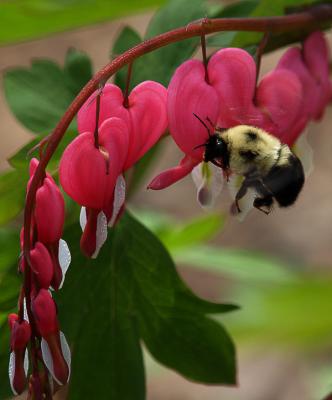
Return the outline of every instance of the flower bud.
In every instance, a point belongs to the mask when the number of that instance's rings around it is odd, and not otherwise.
[[[53,266],[51,257],[47,249],[41,242],[36,242],[34,249],[30,251],[31,268],[36,275],[37,280],[40,286],[45,289],[49,288],[53,275]]]
[[[24,391],[27,381],[28,360],[26,348],[31,336],[31,329],[29,323],[24,320],[20,322],[16,314],[10,314],[8,320],[11,332],[10,335],[10,344],[11,350],[9,362],[9,378],[12,390],[14,394],[19,394]]]

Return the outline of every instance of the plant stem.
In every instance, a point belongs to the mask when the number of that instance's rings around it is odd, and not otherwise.
[[[30,188],[27,194],[26,203],[24,213],[24,253],[27,263],[30,264],[29,250],[31,246],[29,234],[30,230],[32,213],[34,204],[36,191],[48,163],[64,135],[69,125],[81,107],[90,95],[98,88],[99,84],[104,82],[125,65],[129,64],[141,56],[166,45],[194,37],[221,31],[238,31],[269,32],[273,33],[284,32],[306,28],[316,29],[323,23],[332,19],[332,5],[326,4],[322,4],[303,12],[290,15],[274,17],[244,18],[206,19],[191,23],[186,26],[172,30],[145,41],[132,48],[116,58],[99,71],[94,76],[84,87],[71,104],[55,128],[49,139],[48,145],[31,181]]]

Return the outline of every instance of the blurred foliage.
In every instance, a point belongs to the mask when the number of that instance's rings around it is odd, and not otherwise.
[[[165,3],[165,0],[123,0],[119,1],[115,0],[13,0],[0,2],[0,13],[1,17],[0,36],[0,46],[19,41],[35,39],[50,34],[87,25],[105,21],[129,14],[145,11],[151,8]]]
[[[195,296],[186,286],[177,273],[174,262],[211,273],[221,282],[225,278],[231,283],[232,297],[244,307],[241,311],[221,316],[237,340],[293,345],[303,350],[324,349],[329,343],[332,321],[329,307],[331,303],[332,279],[300,273],[301,268],[256,252],[218,247],[208,243],[224,228],[225,215],[209,214],[190,221],[180,222],[160,213],[134,211],[135,218],[128,213],[124,215],[96,260],[86,260],[79,251],[80,230],[75,221],[79,209],[66,196],[67,218],[65,237],[71,248],[73,259],[63,290],[56,294],[62,329],[66,334],[73,349],[73,367],[69,399],[94,398],[105,399],[110,397],[123,400],[143,400],[145,396],[145,376],[140,339],[156,360],[191,380],[207,383],[235,383],[235,350],[230,338],[214,314],[235,310],[236,306],[209,302]],[[76,95],[92,76],[92,62],[86,54],[73,49],[68,52],[63,68],[49,60],[34,60],[30,68],[17,68],[7,71],[4,76],[5,95],[12,112],[23,125],[38,135],[8,161],[14,169],[0,174],[0,225],[8,224],[0,228],[0,375],[5,377],[8,366],[8,332],[5,321],[8,312],[15,310],[20,284],[16,271],[19,254],[19,230],[16,218],[23,208],[28,174],[29,151],[52,130]],[[0,42],[20,40],[117,16],[125,12],[129,2],[85,1],[32,1],[8,1],[0,4],[4,24],[0,28]],[[235,17],[253,15],[281,15],[286,7],[297,5],[299,1],[277,0],[273,2],[249,0],[226,6],[207,6],[202,0],[172,0],[157,12],[142,38],[132,27],[125,27],[120,33],[111,51],[111,58],[150,37],[206,16],[217,17]],[[145,79],[153,79],[166,85],[178,65],[195,54],[200,40],[196,38],[171,45],[146,55],[134,63],[132,87]],[[227,32],[212,36],[207,40],[210,46],[251,46],[253,53],[262,35]],[[139,162],[131,174],[131,190],[135,191],[162,149],[163,141]],[[76,134],[76,126],[74,121],[48,167],[51,173],[57,174],[57,166],[63,150]],[[137,10],[163,1],[130,1],[131,10]],[[115,82],[124,89],[126,78],[126,67],[115,75]],[[268,46],[280,47],[284,37],[272,37]],[[0,385],[0,399],[9,395],[9,387],[8,383]],[[24,13],[19,7],[24,2]]]

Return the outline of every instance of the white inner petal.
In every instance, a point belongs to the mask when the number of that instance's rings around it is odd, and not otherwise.
[[[23,305],[23,317],[25,321],[29,322],[29,316],[28,318],[27,308],[26,299],[24,296]]]
[[[96,258],[102,246],[105,242],[107,238],[107,218],[105,214],[101,211],[98,215],[97,219],[96,238],[96,249],[93,255],[92,254],[92,258]]]
[[[86,209],[85,207],[81,207],[80,216],[80,224],[82,231],[84,231],[87,221]]]
[[[66,241],[62,239],[60,239],[59,244],[58,256],[59,264],[61,268],[62,272],[62,279],[59,288],[60,289],[62,288],[66,273],[68,269],[71,262],[71,254],[68,245]]]
[[[192,170],[192,178],[197,188],[197,200],[200,205],[203,209],[208,209],[214,206],[216,201],[222,190],[223,186],[223,175],[222,170],[218,167],[212,164],[201,163]]]
[[[27,349],[25,350],[24,361],[24,368],[25,374],[27,377],[29,366],[29,358]]]
[[[41,345],[42,357],[45,364],[48,370],[52,376],[55,381],[60,385],[62,385],[62,383],[56,379],[54,372],[53,361],[52,357],[48,344],[43,337],[41,340]]]
[[[67,364],[69,372],[67,383],[69,379],[71,372],[71,353],[70,348],[63,332],[61,330],[60,332],[60,341],[62,353]]]
[[[108,226],[111,227],[113,226],[120,211],[125,201],[126,187],[126,183],[124,178],[123,175],[119,175],[117,179],[114,191],[113,212],[112,216],[109,222]]]
[[[9,378],[11,389],[14,395],[16,395],[18,394],[15,390],[13,386],[14,375],[15,371],[15,354],[13,350],[10,354],[9,359],[9,365],[8,370]]]
[[[314,167],[313,158],[313,150],[308,141],[308,129],[306,129],[299,137],[296,142],[294,146],[293,145],[292,150],[297,156],[301,161],[305,173],[306,179],[312,172]]]

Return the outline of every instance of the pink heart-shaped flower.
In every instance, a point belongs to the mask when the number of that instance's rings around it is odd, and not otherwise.
[[[133,89],[128,98],[129,102],[128,109],[123,105],[124,99],[121,89],[113,84],[106,84],[102,91],[100,102],[99,127],[107,119],[111,117],[117,117],[125,121],[128,125],[130,137],[127,158],[123,169],[128,169],[156,143],[167,127],[167,118],[166,107],[167,91],[161,84],[151,81],[144,81]],[[78,129],[80,133],[95,131],[96,119],[96,103],[97,91],[85,102],[78,114]]]

